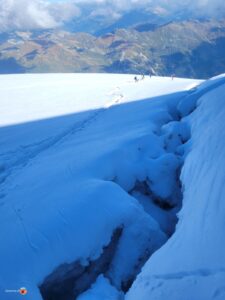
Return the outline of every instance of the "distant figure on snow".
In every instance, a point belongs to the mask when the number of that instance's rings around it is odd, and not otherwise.
[[[140,79],[144,80],[145,79],[145,75],[143,74],[142,73],[142,78]]]
[[[138,80],[137,75],[136,77],[135,75],[134,80],[137,84]]]

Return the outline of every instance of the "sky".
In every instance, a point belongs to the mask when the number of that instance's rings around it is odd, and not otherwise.
[[[70,20],[81,16],[85,6],[92,5],[92,15],[103,15],[118,18],[131,9],[144,8],[148,8],[150,5],[161,6],[172,11],[178,11],[185,8],[193,11],[196,15],[201,14],[208,16],[214,16],[221,12],[225,14],[225,0],[0,0],[0,25],[1,31],[14,30],[34,29],[41,28],[53,28],[61,25]]]

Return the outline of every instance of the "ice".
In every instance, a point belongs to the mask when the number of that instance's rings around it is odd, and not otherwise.
[[[124,298],[122,293],[120,292],[110,284],[109,280],[102,275],[100,275],[97,280],[95,284],[94,283],[90,290],[86,291],[86,292],[79,296],[77,300],[121,300]]]
[[[136,216],[135,222],[134,219],[131,224],[123,231],[122,237],[118,244],[118,247],[107,274],[111,280],[111,281],[119,290],[123,287],[125,290],[129,288],[133,278],[139,272],[143,262],[157,249],[161,247],[166,241],[166,235],[162,233],[159,226],[154,219],[147,214],[143,213]]]

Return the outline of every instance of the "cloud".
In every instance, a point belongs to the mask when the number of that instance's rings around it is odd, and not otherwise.
[[[90,17],[99,16],[117,19],[127,11],[138,8],[145,9],[149,9],[149,7],[160,7],[164,9],[169,13],[179,12],[181,10],[189,11],[196,16],[204,16],[208,17],[219,16],[225,16],[225,0],[219,0],[171,0],[0,0],[0,31],[42,28],[51,28],[56,27],[71,19],[82,15],[82,11],[89,6],[91,8]]]
[[[74,3],[81,6],[88,5],[94,5],[98,8],[99,7],[106,8],[110,8],[117,12],[127,11],[131,9],[139,8],[148,6],[148,5],[153,2],[150,0],[74,0]]]
[[[220,15],[221,16],[225,16],[225,1],[223,0],[181,0],[183,1],[176,0],[172,2],[173,1],[165,0],[159,0],[161,1],[154,0],[155,5],[157,3],[168,10],[172,12],[178,12],[182,10],[188,11],[192,13],[192,14],[196,16],[215,17]]]
[[[115,12],[119,12],[128,11],[132,9],[138,8],[142,8],[146,9],[153,6],[162,6],[160,7],[165,8],[170,12],[178,12],[185,9],[186,10],[191,11],[197,15],[202,15],[204,14],[208,16],[214,16],[218,14],[225,16],[225,1],[223,0],[165,0],[74,0],[74,3],[81,6],[90,4],[95,5],[98,7],[112,8]]]
[[[61,23],[69,20],[75,17],[76,17],[80,16],[81,12],[79,8],[71,1],[64,1],[66,2],[61,2],[53,3],[49,4],[48,7],[49,14],[51,14],[54,18],[56,22],[61,24]]]
[[[55,3],[47,1],[39,0],[0,0],[0,30],[3,31],[18,29],[28,29],[47,28],[51,28],[56,27],[60,25],[67,20],[79,15],[80,11],[71,1],[57,2]]]

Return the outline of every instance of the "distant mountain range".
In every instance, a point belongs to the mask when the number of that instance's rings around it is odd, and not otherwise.
[[[160,75],[174,75],[184,77],[206,78],[225,71],[225,20],[180,20],[164,23],[160,17],[156,20],[156,16],[150,20],[144,17],[145,13],[131,15],[100,30],[97,26],[92,34],[85,32],[77,32],[68,24],[61,29],[0,33],[0,73],[53,72],[102,72],[125,73],[141,73]]]
[[[84,32],[92,34],[96,36],[100,36],[105,34],[114,32],[119,29],[126,29],[131,27],[135,27],[136,25],[149,22],[159,25],[166,23],[172,19],[167,15],[162,15],[158,13],[154,13],[153,11],[139,10],[132,10],[125,13],[118,18],[111,17],[110,15],[100,15],[92,16],[89,10],[84,12],[80,18],[76,18],[69,22],[65,24],[62,29],[72,32]]]

